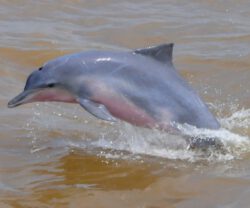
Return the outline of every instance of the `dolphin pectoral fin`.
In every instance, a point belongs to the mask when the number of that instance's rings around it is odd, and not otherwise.
[[[116,120],[110,113],[104,105],[97,103],[94,102],[87,99],[80,99],[79,102],[82,107],[91,114],[98,118],[106,121],[115,122]]]

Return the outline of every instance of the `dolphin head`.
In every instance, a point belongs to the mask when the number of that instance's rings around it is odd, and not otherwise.
[[[64,78],[68,76],[63,73],[65,66],[63,65],[64,61],[55,59],[57,60],[49,62],[43,66],[31,73],[27,79],[23,92],[22,92],[11,100],[8,104],[8,107],[11,108],[27,103],[35,102],[48,101],[73,102],[76,102],[73,93],[71,92],[71,88],[67,84],[66,80]]]

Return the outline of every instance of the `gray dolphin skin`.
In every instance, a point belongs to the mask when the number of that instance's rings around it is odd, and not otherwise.
[[[211,113],[208,108],[186,81],[181,77],[173,66],[172,59],[173,44],[171,43],[130,51],[90,51],[67,55],[57,58],[46,63],[41,67],[29,75],[23,92],[14,98],[8,103],[8,107],[12,108],[25,103],[44,101],[52,101],[78,103],[87,111],[91,114],[100,119],[113,122],[119,119],[137,126],[151,128],[155,128],[169,132],[175,132],[175,125],[179,123],[192,125],[198,128],[217,129],[221,126]]]

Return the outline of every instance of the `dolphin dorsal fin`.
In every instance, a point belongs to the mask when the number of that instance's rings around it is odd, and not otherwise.
[[[172,58],[173,48],[174,44],[172,43],[168,43],[170,44],[164,44],[156,46],[141,49],[137,49],[133,52],[139,54],[141,54],[146,56],[150,56],[150,57],[155,59],[163,63],[168,63],[172,64]]]

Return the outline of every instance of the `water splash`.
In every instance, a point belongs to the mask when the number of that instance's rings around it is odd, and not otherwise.
[[[231,130],[236,129],[240,129],[243,133],[247,134],[247,131],[249,131],[250,119],[250,109],[242,109],[238,111],[232,113],[232,115],[226,118],[224,118],[220,119],[220,121],[224,127]]]
[[[77,110],[73,112],[57,107],[57,112],[49,115],[45,104],[44,109],[38,108],[34,108],[34,117],[31,122],[34,126],[31,131],[33,136],[32,143],[32,152],[41,151],[47,148],[58,149],[67,151],[71,149],[80,149],[89,153],[95,154],[107,157],[121,158],[127,158],[129,154],[131,158],[140,158],[140,155],[145,155],[170,159],[186,160],[191,162],[203,160],[210,161],[225,161],[237,158],[241,158],[244,153],[250,152],[249,126],[250,124],[250,109],[240,109],[234,108],[231,114],[224,117],[220,117],[219,120],[222,126],[221,130],[215,130],[199,129],[185,125],[179,126],[182,132],[192,137],[207,138],[218,138],[223,143],[224,151],[220,151],[208,148],[207,152],[189,149],[186,141],[183,137],[176,135],[170,135],[157,130],[138,128],[123,122],[116,124],[111,124],[103,122],[98,122],[94,118],[94,122],[87,122],[79,120],[79,116]],[[52,131],[65,132],[59,136],[61,137],[51,138],[46,137],[46,141],[44,141],[44,137],[36,133],[37,126],[48,131]],[[56,124],[60,121],[69,122],[67,129],[59,128]],[[79,131],[72,139],[71,132]],[[42,110],[46,112],[37,113]],[[53,119],[48,122],[48,118]]]

